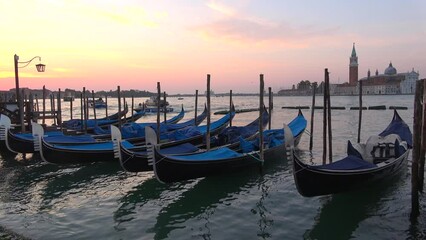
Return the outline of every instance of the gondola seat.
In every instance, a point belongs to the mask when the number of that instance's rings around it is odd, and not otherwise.
[[[376,136],[371,136],[367,141],[365,145],[365,151],[361,153],[363,155],[363,159],[376,164],[390,158],[396,158],[400,156],[404,149],[408,147],[405,145],[402,146],[398,143],[402,142],[402,141],[399,135],[395,134],[391,134],[384,137]],[[402,147],[403,149],[400,149]]]

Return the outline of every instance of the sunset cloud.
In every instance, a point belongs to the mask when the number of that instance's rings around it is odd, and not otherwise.
[[[227,16],[221,19],[205,24],[192,27],[191,29],[195,32],[207,38],[214,40],[218,39],[227,40],[231,42],[237,42],[241,44],[266,43],[272,43],[295,47],[304,45],[303,42],[307,42],[313,39],[322,38],[329,38],[339,33],[340,26],[318,27],[314,25],[304,26],[296,26],[293,24],[285,22],[275,22],[255,16],[247,16],[243,14],[239,14],[235,11],[222,5],[215,4],[213,9],[217,10]]]
[[[303,79],[321,80],[323,67],[328,67],[331,74],[331,81],[346,81],[348,74],[348,59],[354,41],[359,55],[360,73],[366,73],[368,69],[382,68],[392,61],[400,72],[413,69],[421,74],[426,72],[424,64],[426,53],[424,45],[426,16],[421,12],[426,6],[426,2],[418,0],[406,2],[392,0],[384,6],[381,2],[369,1],[354,2],[318,1],[303,2],[295,1],[212,0],[196,1],[189,0],[171,1],[162,0],[150,1],[126,0],[17,0],[13,1],[0,1],[0,30],[2,34],[0,41],[0,90],[13,88],[15,83],[13,57],[17,53],[23,61],[39,55],[46,66],[46,73],[37,73],[33,63],[19,72],[22,86],[39,88],[44,84],[51,88],[75,88],[80,89],[84,86],[96,89],[109,89],[119,84],[124,88],[142,89],[146,86],[154,86],[159,80],[173,93],[193,92],[193,88],[204,87],[205,73],[213,74],[215,92],[228,91],[230,81],[237,86],[245,86],[246,79],[257,78],[259,72],[264,73],[274,86],[291,85]],[[397,8],[399,14],[388,14]],[[253,87],[246,86],[247,92]]]

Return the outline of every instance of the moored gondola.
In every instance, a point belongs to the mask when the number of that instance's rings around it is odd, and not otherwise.
[[[67,129],[72,130],[84,130],[87,128],[88,131],[92,131],[95,126],[106,126],[112,124],[118,124],[118,123],[128,112],[128,108],[127,104],[126,104],[123,110],[112,115],[103,118],[95,119],[89,119],[85,120],[79,119],[71,119],[63,122],[61,127]]]
[[[62,144],[52,144],[45,141],[41,132],[36,134],[40,142],[40,151],[42,159],[48,162],[57,164],[80,163],[84,163],[102,161],[115,161],[113,147],[113,142],[117,139],[111,139],[114,141],[88,143],[72,145]],[[218,124],[217,128],[224,128],[228,125],[230,120],[235,114],[229,114],[216,121]],[[145,137],[141,138],[127,139],[137,146],[145,144]],[[161,137],[167,138],[171,132],[163,132]],[[202,128],[203,126],[198,127]]]
[[[386,129],[382,133],[370,137],[364,144],[351,144],[348,140],[347,156],[333,163],[322,165],[310,165],[303,163],[297,154],[293,151],[292,155],[293,161],[293,174],[298,192],[303,196],[309,197],[339,193],[367,187],[381,180],[387,179],[393,176],[402,170],[406,164],[409,152],[409,149],[412,145],[412,135],[408,126],[400,117],[398,113],[394,110],[394,117]]]
[[[152,160],[150,161],[149,154],[145,146],[136,149],[132,144],[125,140],[118,142],[117,146],[114,150],[118,158],[123,169],[130,172],[153,171]],[[224,129],[217,135],[216,134],[220,129],[213,126],[211,134],[216,136],[212,137],[211,141],[215,147],[221,146],[225,145],[230,148],[236,148],[239,144],[239,136],[249,140],[255,137],[258,132],[259,118],[258,118],[245,126],[238,127],[234,126]],[[179,154],[195,152],[206,147],[204,141],[205,128],[186,138],[161,144],[161,153],[169,155],[172,154]],[[262,121],[264,126],[268,125],[269,113],[266,111],[263,112]],[[120,131],[116,128],[116,134],[120,136]]]
[[[284,124],[284,129],[265,130],[262,135],[266,139],[263,153],[265,158],[261,159],[259,150],[256,146],[256,140],[248,142],[241,141],[241,149],[235,150],[225,147],[221,147],[209,150],[186,154],[176,155],[166,155],[161,152],[160,145],[154,145],[153,149],[154,169],[156,178],[161,182],[168,183],[220,174],[227,172],[240,171],[244,169],[262,165],[262,161],[272,161],[278,160],[285,161],[286,157],[286,146],[291,142],[298,143],[306,127],[307,122],[300,110],[299,116],[291,122],[288,126]],[[151,138],[150,143],[154,143],[156,140]],[[153,136],[153,134],[148,135]]]
[[[51,130],[43,133],[44,138],[46,142],[53,144],[57,143],[69,145],[87,143],[93,143],[103,141],[107,141],[111,139],[109,132],[104,130],[102,132],[99,130],[92,134],[80,134],[74,135],[64,134],[63,131],[57,130]],[[13,131],[11,127],[10,120],[8,124],[2,124],[5,132],[5,144],[9,151],[16,153],[33,153],[39,151],[34,148],[34,133],[22,133]],[[124,122],[133,120],[134,122],[144,115],[144,112],[139,111],[130,116],[125,119],[122,119]],[[184,110],[182,109],[181,113],[170,119],[165,122],[175,123],[184,117]],[[155,124],[153,123],[143,123],[146,124]],[[105,120],[108,121],[116,121],[114,120]],[[6,115],[3,119],[7,119]],[[131,122],[126,124],[132,124]],[[95,129],[99,128],[100,127],[96,127]]]

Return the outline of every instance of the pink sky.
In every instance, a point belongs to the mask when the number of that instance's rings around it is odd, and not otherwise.
[[[30,66],[19,69],[20,87],[40,88],[44,85],[51,90],[62,88],[104,90],[116,89],[119,84],[122,89],[133,89],[156,91],[156,82],[161,82],[162,90],[172,93],[193,93],[197,89],[202,92],[206,89],[206,75],[211,73],[211,87],[216,92],[257,92],[260,72],[265,75],[265,87],[271,87],[275,92],[282,88],[288,88],[302,80],[322,81],[324,68],[329,68],[331,83],[347,82],[349,58],[354,41],[359,59],[359,78],[366,75],[368,69],[383,72],[391,60],[399,73],[415,69],[423,79],[426,71],[426,48],[424,42],[426,38],[426,17],[422,12],[426,7],[426,2],[421,0],[397,1],[354,1],[350,3],[343,1],[252,1],[246,0],[224,1],[145,1],[127,0],[123,1],[43,0],[19,0],[0,2],[0,30],[2,34],[0,41],[0,90],[7,90],[15,87],[13,62],[13,55],[18,54],[22,62],[39,55],[46,66],[46,73],[37,73],[34,66],[39,61],[35,59]]]

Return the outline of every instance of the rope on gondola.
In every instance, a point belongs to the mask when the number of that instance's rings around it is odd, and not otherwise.
[[[160,163],[162,160],[166,159],[166,157],[162,157],[160,160],[156,161],[156,163]]]
[[[247,153],[248,156],[251,157],[256,160],[262,163],[265,161],[259,158],[260,157],[255,157],[254,154],[250,153]],[[259,155],[258,153],[257,155]]]
[[[306,169],[309,167],[302,167],[302,168],[294,172],[294,174],[296,174],[301,171]]]
[[[135,155],[133,152],[128,158],[122,161],[124,163],[125,163],[129,160],[133,158]]]
[[[311,132],[309,130],[305,129],[304,132],[309,136],[311,136]]]

